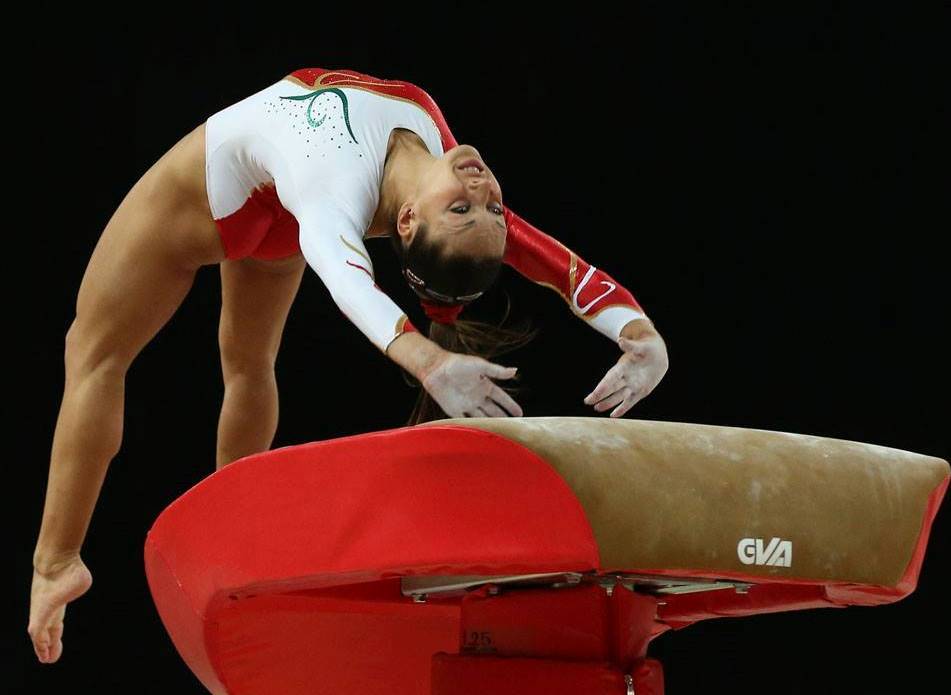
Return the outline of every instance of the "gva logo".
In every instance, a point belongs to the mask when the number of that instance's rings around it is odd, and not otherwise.
[[[758,565],[791,567],[792,557],[792,542],[774,538],[764,547],[764,539],[743,538],[738,542],[737,553],[741,562],[746,565]]]

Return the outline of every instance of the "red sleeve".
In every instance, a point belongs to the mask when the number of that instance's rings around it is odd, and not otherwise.
[[[507,236],[503,261],[533,282],[544,285],[557,292],[566,302],[574,314],[587,321],[596,329],[613,339],[617,338],[624,324],[637,318],[646,318],[646,314],[630,292],[606,272],[593,266],[555,239],[533,226],[505,206]]]

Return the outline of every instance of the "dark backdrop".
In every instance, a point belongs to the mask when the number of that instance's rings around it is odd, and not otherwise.
[[[83,554],[96,579],[91,593],[68,609],[64,657],[54,667],[35,664],[26,634],[31,557],[41,513],[51,438],[63,385],[62,348],[83,271],[100,232],[127,190],[166,149],[211,114],[301,66],[346,68],[420,84],[437,100],[460,142],[474,143],[497,173],[512,208],[622,281],[646,308],[667,341],[671,367],[665,379],[628,417],[760,428],[862,441],[949,458],[947,253],[939,251],[949,232],[946,131],[939,17],[909,17],[865,5],[791,14],[717,6],[687,11],[665,3],[620,14],[606,8],[578,7],[557,18],[552,8],[517,23],[497,7],[389,9],[384,16],[355,6],[332,18],[325,7],[284,6],[175,12],[141,4],[107,18],[40,4],[31,23],[7,28],[25,41],[18,63],[8,65],[9,87],[20,95],[6,110],[19,123],[8,144],[19,181],[7,207],[28,212],[28,221],[6,229],[22,250],[6,262],[13,309],[25,309],[21,326],[6,336],[22,386],[4,408],[23,453],[8,460],[10,494],[18,503],[13,532],[12,616],[5,635],[15,686],[24,692],[197,693],[201,688],[177,655],[151,603],[141,561],[145,533],[162,508],[213,470],[216,420],[222,393],[216,339],[220,290],[216,267],[202,269],[184,305],[136,361],[128,376],[123,447],[110,470]],[[670,695],[701,692],[842,693],[930,692],[945,671],[948,639],[927,632],[949,614],[949,520],[946,508],[937,518],[918,589],[898,604],[708,621],[656,640],[651,653],[664,661]],[[403,425],[414,398],[398,372],[336,309],[315,273],[308,271],[288,323],[277,368],[283,403],[275,447]],[[508,270],[480,311],[490,317],[508,291],[518,316],[529,316],[543,331],[536,342],[500,362],[518,365],[529,390],[520,397],[526,415],[598,415],[581,401],[617,357],[617,347],[573,317],[560,298]],[[369,241],[380,282],[420,325],[424,322],[384,240]]]

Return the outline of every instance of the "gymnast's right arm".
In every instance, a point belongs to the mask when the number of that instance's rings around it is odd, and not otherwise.
[[[516,370],[498,365],[479,357],[447,351],[419,333],[399,306],[375,284],[371,259],[363,243],[359,225],[336,201],[318,194],[308,196],[306,202],[289,199],[285,205],[298,221],[300,232],[300,247],[307,262],[319,276],[343,314],[379,349],[416,378],[450,417],[484,414],[478,408],[494,412],[488,401],[502,406],[508,413],[518,416],[523,412],[506,392],[493,382],[492,378],[513,378]]]

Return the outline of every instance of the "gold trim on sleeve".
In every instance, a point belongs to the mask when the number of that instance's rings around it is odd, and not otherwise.
[[[349,242],[341,235],[339,235],[339,238],[343,244],[366,260],[370,266],[371,272],[373,268],[372,262],[369,256],[361,250]]]
[[[577,255],[569,250],[570,257],[569,270],[569,282],[568,297],[573,296],[575,288],[577,272]]]
[[[407,314],[402,314],[400,318],[397,320],[395,328],[395,334],[398,336],[403,332],[405,324],[408,319]]]

